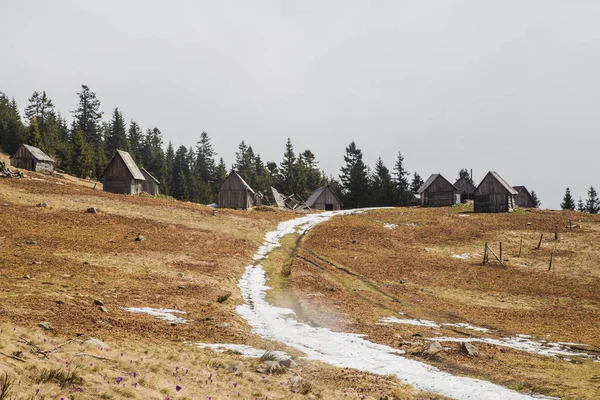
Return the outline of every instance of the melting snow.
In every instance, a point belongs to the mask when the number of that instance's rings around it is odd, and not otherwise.
[[[469,257],[470,256],[466,253],[460,255],[456,254],[454,254],[453,253],[452,258],[461,259],[468,259]]]
[[[385,228],[392,230],[396,229],[398,226],[397,224],[389,223],[384,223],[383,226]]]
[[[239,353],[243,356],[249,358],[260,358],[267,350],[263,350],[257,349],[251,346],[239,344],[217,344],[195,343],[200,348],[207,348],[212,349],[218,352],[223,352],[229,350]],[[287,353],[280,351],[270,351],[278,356],[287,356]]]
[[[402,357],[397,349],[367,341],[359,335],[332,331],[326,328],[314,327],[298,322],[294,317],[295,313],[290,309],[272,306],[265,300],[267,278],[261,264],[247,266],[238,284],[245,304],[238,306],[237,310],[253,328],[253,332],[265,338],[280,341],[305,353],[309,358],[322,361],[341,368],[350,368],[385,375],[394,375],[404,382],[420,389],[434,392],[457,399],[486,399],[490,400],[531,399],[530,395],[523,394],[486,381],[465,377],[454,376],[429,365]],[[345,210],[343,211],[312,214],[279,224],[277,231],[267,233],[264,244],[260,247],[254,258],[256,261],[264,259],[274,249],[280,246],[279,240],[284,236],[295,232],[303,233],[334,216],[357,212],[357,210]]]
[[[526,352],[550,357],[563,356],[576,356],[591,357],[588,353],[576,352],[563,345],[556,343],[541,341],[537,341],[526,338],[527,335],[520,335],[516,337],[496,339],[486,338],[456,338],[446,337],[430,339],[440,342],[456,342],[460,343],[465,342],[477,342],[490,344],[503,347],[506,347]]]
[[[173,314],[186,314],[186,312],[170,309],[161,309],[146,307],[137,308],[135,307],[130,307],[128,308],[122,308],[123,310],[134,313],[142,313],[157,317],[157,318],[171,323],[180,324],[185,324],[191,321],[179,317]]]
[[[432,321],[416,319],[404,319],[393,317],[386,317],[381,320],[381,323],[386,324],[403,324],[436,328],[445,327],[445,326],[452,327],[457,327],[485,333],[491,332],[490,329],[474,326],[466,323],[443,323],[439,324]]]

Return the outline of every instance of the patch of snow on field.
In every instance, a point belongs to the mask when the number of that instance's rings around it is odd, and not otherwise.
[[[251,346],[239,344],[217,344],[195,343],[200,348],[208,348],[218,352],[224,352],[228,350],[238,353],[245,357],[250,358],[260,358],[265,354],[266,350],[257,349]],[[272,351],[270,352],[278,356],[287,356],[287,353],[280,351]]]
[[[466,323],[444,323],[443,326],[456,327],[460,328],[467,329],[484,333],[489,333],[493,331],[491,330],[486,328],[474,326]]]
[[[245,267],[245,271],[238,284],[244,301],[237,309],[238,313],[243,316],[252,328],[253,332],[264,338],[282,342],[305,353],[308,358],[321,361],[342,368],[350,368],[382,375],[394,375],[402,381],[419,389],[438,393],[445,396],[457,399],[500,400],[533,399],[530,395],[523,394],[486,381],[472,378],[455,376],[424,363],[402,357],[397,349],[367,341],[360,335],[332,331],[326,328],[313,327],[298,321],[293,310],[273,306],[266,301],[267,278],[261,263]],[[279,241],[283,236],[296,232],[304,233],[319,223],[326,221],[334,216],[357,212],[356,209],[316,214],[310,214],[293,220],[280,223],[277,231],[266,234],[265,241],[255,256],[254,260],[262,260],[274,249],[280,246]]]
[[[405,324],[410,325],[427,327],[438,328],[441,326],[436,323],[431,321],[415,319],[402,319],[394,317],[386,317],[382,319],[381,318],[381,322],[385,324]]]
[[[456,254],[454,254],[453,253],[452,258],[461,259],[467,259],[469,258],[469,254],[465,253],[460,255]]]
[[[185,324],[191,321],[179,317],[173,314],[186,314],[186,312],[170,309],[161,309],[146,307],[137,308],[135,307],[130,307],[128,308],[122,308],[123,310],[134,313],[142,313],[150,315],[162,320],[166,321],[170,323],[181,324]]]
[[[526,335],[521,335],[516,337],[496,339],[486,338],[454,338],[448,337],[429,339],[441,342],[455,342],[459,343],[468,342],[477,342],[489,344],[502,347],[506,347],[521,351],[539,355],[551,357],[562,356],[574,356],[591,357],[588,353],[576,352],[561,344],[549,342],[532,340],[521,336],[528,336]]]
[[[383,227],[388,229],[393,230],[397,228],[398,226],[397,224],[389,223],[383,223]]]

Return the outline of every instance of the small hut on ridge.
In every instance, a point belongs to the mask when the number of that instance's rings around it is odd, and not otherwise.
[[[322,210],[329,211],[340,210],[344,205],[332,188],[328,184],[315,190],[308,198],[305,203],[306,207],[317,210]]]
[[[515,200],[516,206],[526,208],[535,208],[535,203],[533,197],[525,186],[513,186],[513,188],[517,193]]]
[[[103,184],[103,191],[120,194],[140,194],[143,190],[143,184],[145,179],[142,173],[128,152],[117,150],[107,165],[102,174]]]
[[[457,187],[444,178],[441,174],[432,174],[427,180],[419,189],[417,193],[420,194],[421,206],[451,206],[456,204],[456,196],[459,191]]]
[[[10,157],[10,164],[12,167],[24,169],[37,172],[42,171],[46,171],[53,172],[55,161],[37,147],[24,144],[17,150],[15,154]]]
[[[476,213],[485,212],[495,213],[502,212],[510,212],[514,210],[515,206],[515,197],[517,193],[496,171],[490,171],[483,179],[474,192],[474,210]]]
[[[159,194],[159,188],[160,182],[149,172],[145,168],[141,168],[141,172],[145,179],[142,185],[142,191],[151,195],[155,196]]]
[[[453,185],[458,188],[458,192],[461,197],[461,202],[465,202],[467,200],[472,200],[476,188],[471,179],[464,177],[460,177]]]
[[[219,189],[219,199],[218,204],[219,208],[246,209],[253,207],[256,203],[256,194],[253,190],[238,173],[232,171],[222,183]]]

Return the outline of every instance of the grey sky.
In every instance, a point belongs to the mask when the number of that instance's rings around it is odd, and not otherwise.
[[[230,166],[238,144],[243,138],[266,160],[280,161],[288,135],[297,150],[311,148],[327,173],[337,176],[346,145],[353,139],[363,151],[366,162],[372,165],[379,154],[391,169],[398,150],[402,151],[407,169],[426,177],[436,171],[453,180],[461,167],[473,168],[477,182],[489,170],[496,170],[510,183],[536,189],[545,207],[557,207],[568,184],[577,198],[592,184],[600,189],[598,173],[600,70],[600,1],[480,1],[134,1],[1,1],[1,29],[0,91],[15,97],[23,109],[33,90],[45,90],[62,113],[74,109],[81,83],[96,91],[107,115],[118,105],[128,121],[132,117],[144,128],[157,126],[174,145],[195,143],[202,129],[210,134],[215,148]]]

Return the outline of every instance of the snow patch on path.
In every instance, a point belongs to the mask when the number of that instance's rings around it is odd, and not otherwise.
[[[238,313],[244,317],[252,328],[253,332],[264,338],[283,342],[287,345],[305,353],[308,358],[321,361],[342,368],[350,368],[383,375],[394,375],[402,381],[419,389],[435,392],[454,399],[503,400],[533,399],[532,396],[520,393],[486,381],[465,377],[454,376],[429,365],[402,357],[399,350],[365,340],[363,335],[335,332],[326,328],[314,327],[297,321],[293,310],[273,306],[265,300],[267,278],[261,263],[247,266],[238,284],[245,303],[237,307]],[[293,220],[280,223],[277,230],[266,234],[264,242],[254,257],[255,261],[263,260],[271,251],[280,246],[279,240],[285,235],[297,232],[301,234],[336,215],[351,214],[359,210],[345,210],[315,214],[310,214]]]
[[[128,308],[122,308],[123,310],[134,313],[142,313],[150,315],[162,320],[166,321],[170,323],[179,324],[186,324],[192,320],[187,320],[177,316],[174,314],[186,314],[186,312],[170,309],[161,309],[146,307],[137,308],[135,307],[130,307]]]
[[[472,330],[474,331],[488,333],[492,331],[486,328],[474,326],[466,323],[443,323],[439,324],[435,322],[426,320],[414,319],[410,319],[391,317],[386,317],[381,319],[380,323],[385,325],[394,324],[402,324],[418,326],[437,328],[446,327],[455,327]]]

